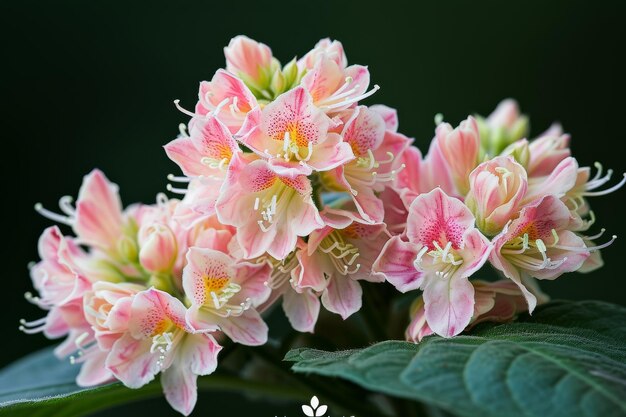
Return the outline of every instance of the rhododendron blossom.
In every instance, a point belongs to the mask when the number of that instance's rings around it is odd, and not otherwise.
[[[27,299],[47,312],[45,317],[30,322],[22,320],[20,328],[28,334],[43,332],[47,338],[65,338],[54,353],[80,368],[75,382],[84,387],[117,381],[136,389],[158,376],[169,405],[186,416],[191,413],[197,400],[197,377],[222,372],[217,357],[224,345],[222,358],[239,346],[292,345],[290,337],[281,345],[269,336],[268,317],[280,303],[287,321],[296,332],[316,333],[333,312],[336,321],[353,316],[374,338],[395,326],[381,322],[393,299],[390,291],[415,292],[412,306],[399,302],[397,308],[409,316],[404,337],[415,344],[430,335],[453,337],[484,321],[507,322],[549,300],[539,287],[540,280],[553,280],[568,272],[589,272],[604,265],[600,251],[615,240],[592,230],[596,221],[590,199],[616,191],[626,183],[626,177],[610,186],[614,171],[580,166],[570,150],[570,137],[556,124],[534,139],[528,139],[528,119],[513,100],[505,100],[488,116],[470,115],[455,128],[437,114],[434,139],[423,153],[400,130],[398,112],[382,104],[368,106],[364,101],[378,90],[366,66],[350,64],[341,42],[324,38],[309,51],[282,66],[268,45],[237,35],[224,50],[226,65],[201,83],[193,111],[185,110],[176,99],[175,106],[191,120],[179,127],[179,135],[163,147],[182,174],[169,174],[168,191],[183,196],[179,201],[158,193],[155,203],[123,207],[116,187],[98,169],[85,176],[75,204],[69,195],[59,199],[60,214],[36,204],[35,209],[45,217],[70,228],[74,235],[65,235],[57,225],[46,228],[39,239],[39,261],[29,267],[36,294],[26,293]],[[252,355],[235,355],[238,362],[224,365],[230,373]],[[492,282],[483,270],[488,264],[500,277]]]

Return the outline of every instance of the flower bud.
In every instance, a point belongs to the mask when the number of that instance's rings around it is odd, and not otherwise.
[[[122,258],[126,261],[132,262],[136,260],[138,253],[137,244],[134,240],[127,236],[123,236],[118,242],[118,252]]]
[[[272,65],[272,54],[271,50],[268,46],[251,39],[245,36],[237,36],[231,40],[228,46],[224,50],[228,71],[240,77],[244,80],[258,85],[262,81],[264,70],[269,69]]]
[[[95,333],[96,340],[101,348],[105,350],[109,350],[117,339],[127,330],[132,300],[133,296],[144,288],[142,286],[130,283],[114,283],[102,281],[98,281],[93,286],[91,290],[86,292],[83,297],[83,303],[85,315],[85,319],[92,327]]]
[[[503,150],[501,156],[512,156],[515,160],[517,162],[524,167],[527,167],[530,159],[530,155],[529,144],[526,139],[522,139],[513,143]]]
[[[295,59],[293,59],[282,68],[282,74],[284,78],[286,87],[285,90],[290,88],[299,82],[298,76],[298,67]]]
[[[517,102],[511,99],[508,99],[501,102],[497,107],[486,119],[478,118],[483,148],[488,155],[492,156],[500,154],[507,146],[527,136],[529,125],[527,116],[521,114]]]
[[[530,142],[529,147],[529,152],[528,175],[531,177],[538,177],[550,175],[559,163],[572,154],[569,147],[570,135],[550,135],[540,137]]]
[[[476,225],[485,235],[492,236],[500,232],[517,211],[519,203],[525,196],[527,189],[527,177],[525,169],[510,156],[500,156],[479,165],[470,175],[470,191],[465,202],[476,217]]]
[[[285,90],[286,82],[285,78],[282,72],[281,71],[277,71],[273,74],[272,79],[270,84],[270,88],[275,95],[279,95],[281,93]]]
[[[149,226],[142,228],[139,233],[140,245],[139,259],[142,266],[148,271],[155,273],[170,271],[176,261],[178,248],[176,237],[170,228],[163,224],[153,224]]]
[[[450,171],[450,174],[459,194],[465,195],[469,189],[469,181],[468,176],[478,163],[480,147],[480,138],[477,124],[475,119],[471,116],[454,129],[448,123],[443,123],[438,126],[436,130],[436,140],[440,150]]]

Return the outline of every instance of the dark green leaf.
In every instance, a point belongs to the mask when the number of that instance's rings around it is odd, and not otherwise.
[[[114,405],[159,395],[161,391],[158,383],[153,383],[138,390],[131,390],[118,383],[92,388],[82,388],[76,385],[74,381],[79,368],[70,364],[66,361],[60,361],[53,354],[52,349],[48,348],[25,357],[0,371],[0,415],[8,415],[36,417],[65,417],[85,415],[101,409],[110,407]]]
[[[370,390],[425,402],[463,416],[524,417],[574,417],[581,416],[616,417],[626,415],[626,308],[599,302],[554,302],[537,310],[533,316],[508,324],[480,326],[470,334],[449,339],[431,336],[418,345],[397,341],[383,342],[364,349],[341,352],[326,352],[303,349],[290,352],[286,359],[294,362],[293,371],[345,378]]]

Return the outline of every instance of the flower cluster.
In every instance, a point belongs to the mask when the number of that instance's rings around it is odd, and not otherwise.
[[[596,220],[586,199],[610,193],[623,185],[626,178],[610,188],[598,190],[612,178],[611,169],[603,176],[601,165],[596,164],[597,172],[592,179],[590,167],[579,167],[569,148],[570,137],[557,124],[534,140],[525,139],[528,123],[513,100],[504,100],[487,119],[470,116],[455,128],[440,121],[427,155],[423,159],[417,148],[411,148],[402,155],[407,169],[397,175],[395,187],[407,210],[405,230],[388,240],[372,269],[381,274],[401,292],[417,289],[424,291],[412,306],[412,321],[406,333],[407,340],[419,341],[422,337],[434,333],[447,337],[457,335],[471,325],[484,320],[507,321],[521,311],[533,311],[537,304],[548,299],[537,286],[537,280],[553,280],[567,272],[588,272],[600,267],[602,263],[599,250],[611,244],[616,236],[599,246],[594,243],[605,231],[592,236],[586,233]],[[492,282],[469,279],[488,262],[507,280]]]
[[[364,106],[361,101],[376,92],[365,66],[349,65],[341,43],[324,39],[300,59],[281,65],[267,46],[240,35],[225,48],[226,66],[201,85],[193,112],[176,106],[191,119],[164,149],[185,175],[168,177],[186,188],[168,186],[181,200],[158,195],[156,204],[136,204],[123,209],[116,186],[97,170],[86,176],[75,204],[67,195],[59,201],[61,215],[37,205],[39,213],[71,228],[75,236],[64,236],[56,225],[45,230],[39,241],[40,261],[30,269],[37,296],[28,293],[26,298],[49,312],[43,319],[22,323],[22,331],[66,339],[55,352],[82,366],[76,382],[83,387],[118,380],[133,389],[149,383],[158,373],[168,402],[186,416],[196,404],[196,377],[214,372],[222,343],[256,346],[267,342],[268,329],[261,314],[279,301],[294,330],[313,333],[321,308],[347,318],[362,308],[362,281],[389,282],[400,291],[423,290],[412,306],[406,338],[416,342],[428,334],[452,336],[483,320],[506,321],[546,300],[535,280],[554,279],[568,271],[589,271],[602,265],[599,250],[613,241],[598,245],[592,242],[600,237],[587,234],[595,219],[586,198],[611,192],[625,182],[599,192],[612,173],[594,175],[570,156],[569,139],[556,125],[533,141],[525,139],[528,124],[513,101],[504,101],[489,118],[470,117],[455,128],[439,120],[435,137],[425,158],[399,130],[396,111],[383,105]],[[503,275],[500,281],[470,280],[488,262]]]

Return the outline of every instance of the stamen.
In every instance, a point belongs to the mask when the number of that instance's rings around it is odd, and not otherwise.
[[[181,100],[177,99],[173,101],[177,109],[184,114],[185,114],[193,118],[203,118],[203,116],[197,114],[189,111],[180,106],[180,101]]]
[[[586,252],[584,251],[592,252],[600,250],[605,248],[609,246],[617,239],[617,235],[613,235],[611,239],[607,242],[603,244],[589,247],[585,246],[586,247],[582,247],[560,246],[562,245],[554,246],[558,249],[576,252]]]
[[[189,183],[191,180],[191,178],[184,176],[176,176],[173,174],[168,174],[167,177],[168,180],[174,182],[185,183]]]
[[[605,232],[607,230],[604,228],[602,228],[600,232],[598,234],[591,236],[581,236],[586,240],[594,240],[601,237]]]
[[[189,137],[189,133],[188,135],[186,128],[187,129],[186,125],[184,123],[180,123],[179,126],[179,135],[182,137]]]
[[[43,318],[29,322],[24,319],[20,319],[20,326],[17,328],[21,331],[26,334],[35,334],[43,331],[46,325],[47,321],[47,317],[43,317]]]
[[[354,103],[364,99],[372,95],[381,88],[377,85],[373,85],[375,86],[369,91],[365,93],[355,97],[349,98],[343,101],[328,105],[325,106],[321,106],[323,109],[330,110],[350,105]],[[332,99],[333,101],[337,98],[331,96],[328,100]],[[345,95],[344,92],[341,96]]]
[[[59,206],[60,208],[67,216],[72,217],[76,214],[76,210],[72,205],[73,199],[71,196],[67,195],[62,197],[61,197],[59,201]]]
[[[58,223],[64,224],[70,226],[74,223],[72,218],[55,213],[44,208],[41,203],[36,203],[34,207],[35,211],[37,211],[40,215]]]
[[[223,106],[224,106],[228,103],[229,99],[230,98],[226,98],[220,102],[215,108],[213,111],[213,113],[215,116],[219,114]]]
[[[587,191],[582,193],[582,195],[588,197],[601,196],[606,195],[615,191],[622,187],[626,182],[626,173],[624,173],[623,176],[622,180],[617,184],[610,188],[605,190],[594,192]]]
[[[158,206],[162,208],[166,206],[168,204],[169,200],[167,196],[163,193],[158,193],[156,197],[156,202]]]
[[[167,184],[166,187],[167,190],[173,193],[185,195],[188,191],[187,189],[177,188],[173,187],[171,184]]]

